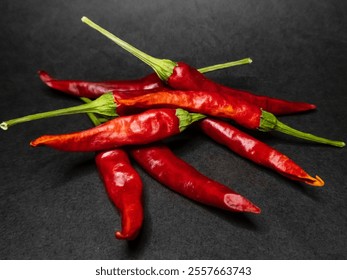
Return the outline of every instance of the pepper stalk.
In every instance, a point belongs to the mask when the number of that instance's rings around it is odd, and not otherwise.
[[[14,125],[35,120],[67,115],[82,113],[94,113],[109,117],[115,117],[119,115],[116,112],[116,105],[112,93],[106,93],[101,96],[93,101],[89,103],[71,107],[56,110],[34,114],[26,116],[5,121],[0,124],[0,129],[6,130],[10,127]]]
[[[81,21],[88,25],[101,33],[124,49],[132,54],[151,67],[157,74],[161,80],[166,81],[170,77],[173,72],[173,68],[178,64],[168,59],[159,59],[149,55],[138,49],[126,42],[122,40],[100,26],[90,20],[86,17],[82,17]],[[252,58],[245,58],[240,60],[209,66],[197,69],[201,73],[205,73],[209,72],[223,69],[235,66],[252,63]]]
[[[162,80],[166,82],[173,73],[174,68],[177,66],[177,63],[167,59],[159,59],[147,54],[131,45],[98,25],[86,17],[82,17],[82,21],[105,36],[111,40],[119,46],[138,58],[152,68]],[[330,145],[338,147],[344,147],[345,143],[341,141],[335,141],[320,137],[294,129],[285,124],[281,122],[272,114],[263,110],[259,124],[258,130],[266,132],[271,131],[271,130],[276,131],[313,142]]]

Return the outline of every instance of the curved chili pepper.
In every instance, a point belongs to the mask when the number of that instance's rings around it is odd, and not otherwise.
[[[95,159],[98,170],[106,188],[106,190],[111,200],[119,211],[120,212],[122,229],[121,231],[116,231],[115,234],[116,238],[121,239],[132,240],[136,238],[141,229],[143,218],[142,195],[142,191],[143,185],[140,177],[136,170],[132,167],[126,152],[120,149],[111,150],[100,152],[96,155]]]
[[[150,91],[153,92],[168,89],[167,85],[154,73],[148,75],[137,80],[121,80],[97,82],[93,82],[77,80],[58,80],[50,76],[47,72],[40,70],[38,73],[41,80],[48,86],[52,88],[78,97],[97,98],[106,92],[112,91],[122,96],[124,92],[129,96],[134,96],[144,94]],[[198,69],[201,73],[205,73],[239,65],[247,64],[253,62],[249,57],[241,60],[219,64]]]
[[[227,187],[217,182],[210,179],[196,170],[196,169],[173,154],[170,149],[162,145],[157,144],[144,147],[130,149],[131,156],[152,176],[161,183],[174,191],[179,193],[191,199],[204,204],[231,211],[244,212],[260,213],[261,210],[251,202],[239,194]]]
[[[126,113],[128,109],[137,108],[145,109],[159,107],[179,107],[191,111],[218,117],[230,118],[246,128],[253,129],[258,129],[262,112],[258,107],[245,102],[241,99],[235,98],[234,97],[213,92],[195,91],[187,91],[167,90],[125,99],[115,99],[117,114],[122,115]]]
[[[135,96],[134,92],[139,91],[138,96],[149,90],[152,92],[158,91],[164,89],[168,89],[165,85],[159,78],[155,73],[149,75],[137,80],[122,80],[112,81],[96,82],[92,82],[77,80],[58,80],[53,78],[46,72],[42,70],[38,72],[41,79],[46,85],[54,89],[79,97],[96,98],[107,92],[114,91],[119,92],[120,96],[124,91],[126,95]]]
[[[345,142],[331,140],[296,130],[281,122],[272,114],[263,110],[256,106],[241,99],[228,95],[212,92],[190,91],[176,91],[164,91],[126,99],[114,100],[117,104],[117,112],[122,113],[126,111],[127,107],[147,108],[160,107],[179,107],[194,112],[219,117],[229,118],[235,121],[239,124],[250,129],[257,129],[266,132],[273,130],[299,138],[314,142],[341,147],[345,146]]]
[[[319,177],[314,178],[312,177],[292,160],[283,154],[273,148],[249,135],[239,130],[233,126],[225,122],[215,119],[204,119],[198,122],[198,127],[207,135],[217,142],[228,147],[232,151],[256,163],[269,168],[293,180],[300,181],[310,185],[320,187],[324,185],[324,181]]]
[[[59,150],[68,151],[85,152],[105,150],[111,149],[127,145],[135,145],[151,143],[177,134],[184,130],[192,123],[200,119],[205,117],[204,115],[191,113],[181,109],[153,109],[139,114],[115,118],[103,124],[96,127],[79,132],[57,135],[45,135],[38,138],[30,143],[32,147],[41,146],[48,146]]]
[[[315,105],[304,102],[297,102],[280,99],[262,95],[256,95],[247,91],[236,89],[219,84],[209,79],[199,72],[194,68],[183,62],[178,62],[174,68],[172,73],[166,82],[173,88],[181,90],[198,90],[219,92],[241,98],[248,102],[252,103],[263,109],[276,115],[281,115],[290,114],[309,111],[317,108]]]
[[[236,97],[241,98],[256,105],[261,108],[276,115],[297,113],[315,109],[315,105],[303,102],[296,102],[265,96],[260,96],[246,91],[230,88],[219,84],[207,78],[194,68],[182,62],[177,63],[167,59],[161,59],[155,58],[141,51],[104,29],[87,18],[83,16],[82,21],[101,33],[121,47],[135,56],[144,62],[152,68],[162,80],[166,82],[172,88],[180,90],[194,90],[220,92],[230,94]]]

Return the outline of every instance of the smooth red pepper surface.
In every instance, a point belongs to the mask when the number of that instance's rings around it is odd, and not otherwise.
[[[119,239],[133,240],[137,237],[141,229],[143,221],[143,215],[142,192],[143,186],[142,181],[138,173],[132,166],[126,152],[120,149],[108,150],[110,151],[99,152],[95,157],[96,164],[100,175],[105,186],[109,197],[119,211],[120,212],[122,229],[120,231],[116,231],[115,236]]]
[[[41,70],[38,73],[42,81],[48,86],[54,89],[79,97],[96,98],[107,92],[113,91],[123,93],[125,98],[126,95],[131,96],[144,94],[140,92],[154,92],[163,89],[167,88],[157,75],[153,73],[137,80],[120,80],[97,82],[77,80],[58,80],[52,77],[46,72]]]
[[[210,179],[196,170],[195,168],[174,155],[170,149],[163,145],[157,144],[130,150],[131,156],[152,176],[157,180],[172,190],[185,196],[191,199],[207,205],[230,211],[260,213],[260,209],[251,202],[239,194],[222,184]]]
[[[272,98],[267,96],[256,95],[246,91],[231,88],[217,83],[209,79],[196,69],[183,62],[178,62],[167,82],[170,87],[179,90],[189,90],[210,91],[228,94],[235,97],[241,98],[248,102],[276,115],[291,114],[311,110],[316,108],[315,105],[303,102],[294,102],[276,98]]]
[[[230,124],[216,119],[203,119],[198,124],[199,128],[207,135],[219,143],[226,146],[231,150],[240,155],[258,164],[274,170],[278,172],[284,176],[297,181],[301,181],[310,185],[322,187],[324,184],[323,180],[317,176],[314,178],[312,177],[298,165],[288,157],[273,148],[249,135],[239,130]]]

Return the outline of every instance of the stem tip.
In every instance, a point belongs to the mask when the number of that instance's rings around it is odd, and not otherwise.
[[[2,122],[0,125],[0,128],[4,130],[7,130],[8,128],[8,124],[6,122]]]

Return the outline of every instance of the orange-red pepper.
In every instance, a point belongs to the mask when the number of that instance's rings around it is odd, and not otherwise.
[[[149,108],[166,107],[175,108],[179,107],[193,112],[200,113],[216,117],[229,118],[233,120],[244,127],[251,129],[256,129],[261,131],[268,132],[273,130],[310,141],[340,147],[345,147],[345,142],[330,140],[297,130],[279,121],[273,114],[261,109],[253,104],[247,102],[242,99],[229,95],[214,92],[194,91],[183,91],[173,90],[171,91],[163,91],[134,97],[126,99],[115,99],[117,109],[117,113],[121,114],[125,113],[128,108]]]
[[[38,138],[30,143],[32,147],[41,146],[46,146],[60,150],[66,151],[85,152],[107,150],[128,145],[133,145],[146,144],[167,138],[177,134],[184,130],[192,123],[200,119],[205,117],[204,115],[191,113],[181,109],[153,109],[139,114],[115,118],[96,127],[79,132],[56,135],[45,135]]]

